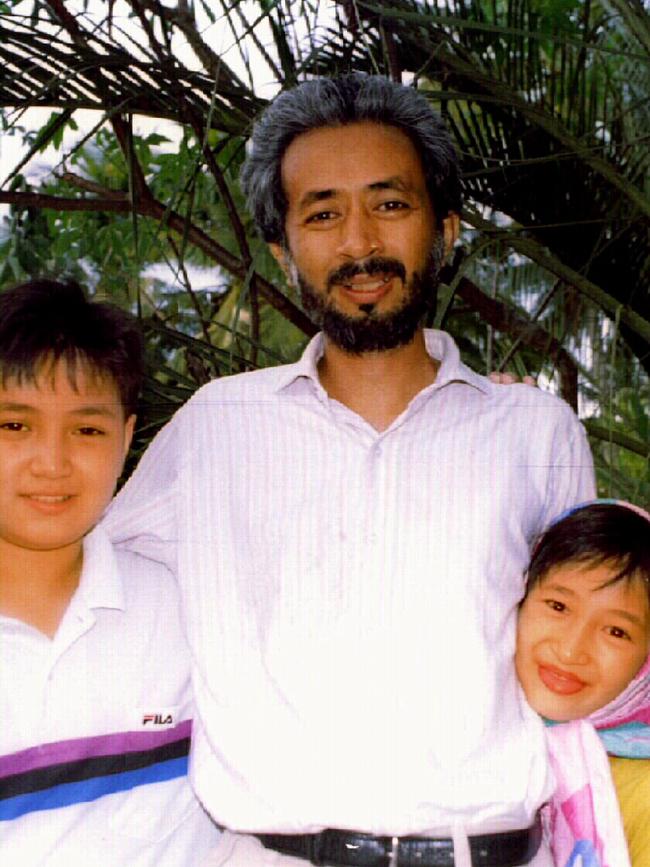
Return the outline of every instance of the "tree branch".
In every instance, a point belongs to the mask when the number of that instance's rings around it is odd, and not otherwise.
[[[132,203],[124,193],[121,199],[116,197],[115,191],[107,191],[103,198],[84,199],[80,198],[66,198],[35,193],[0,191],[0,204],[66,211],[107,211],[126,214],[136,213],[162,221],[181,236],[185,233],[188,239],[219,265],[235,276],[245,281],[249,271],[243,262],[215,241],[202,230],[191,223],[188,229],[186,219],[177,212],[168,210],[162,203],[152,198]],[[308,336],[314,335],[317,329],[306,314],[269,282],[255,272],[251,278],[251,282],[266,301],[296,327]]]
[[[448,48],[448,35],[441,30],[435,33],[438,39],[435,43],[429,38],[424,38],[421,29],[416,38],[428,43],[435,52],[436,62],[445,68],[452,75],[459,75],[467,84],[463,88],[465,99],[484,99],[486,95],[542,130],[577,156],[612,185],[623,193],[642,215],[650,218],[650,201],[643,190],[618,171],[616,167],[595,153],[592,148],[570,132],[555,116],[531,103],[505,82],[491,77],[474,64]],[[386,20],[397,22],[403,29],[411,23],[416,27],[422,24],[422,13],[400,7],[392,0],[390,7],[380,1],[355,0],[356,5],[367,17],[380,16],[385,26]],[[463,26],[464,22],[460,20],[442,18],[439,27],[453,23],[457,26]],[[470,81],[477,91],[475,96],[471,94]]]
[[[577,411],[578,385],[577,366],[571,356],[554,337],[541,326],[526,319],[504,303],[488,296],[475,284],[466,277],[461,277],[457,286],[457,295],[482,317],[481,319],[499,331],[509,334],[520,340],[525,345],[540,353],[544,357],[550,357],[556,365],[560,379],[560,394]],[[448,284],[454,279],[453,266],[448,265],[441,271],[441,279]]]
[[[593,420],[588,419],[583,422],[588,433],[592,436],[605,442],[611,442],[639,455],[644,458],[650,458],[650,444],[615,430],[613,430]]]
[[[501,239],[506,244],[534,261],[588,297],[612,317],[617,317],[633,331],[650,343],[650,322],[634,311],[620,304],[617,300],[591,281],[560,260],[538,241],[507,229],[501,229],[482,217],[476,212],[463,210],[463,219],[487,234]]]

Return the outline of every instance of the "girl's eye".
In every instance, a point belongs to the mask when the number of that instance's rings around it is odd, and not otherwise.
[[[623,629],[617,626],[613,626],[608,628],[608,632],[612,637],[627,640],[631,640],[630,634]]]
[[[5,430],[12,432],[19,432],[27,430],[27,426],[20,422],[7,421],[0,424],[0,429]]]
[[[547,599],[543,601],[547,607],[554,611],[558,612],[562,612],[566,610],[566,605],[562,602],[552,599]]]

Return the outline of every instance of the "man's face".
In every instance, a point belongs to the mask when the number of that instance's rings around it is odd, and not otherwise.
[[[594,565],[577,562],[564,564],[551,569],[529,593],[521,607],[518,624],[516,663],[517,673],[529,704],[544,717],[561,722],[585,717],[607,704],[618,695],[639,671],[648,656],[650,636],[650,614],[646,586],[639,577],[604,586],[621,570],[610,563]]]
[[[41,366],[35,382],[7,381],[0,389],[0,558],[11,555],[12,547],[39,551],[53,551],[78,545],[81,539],[99,519],[111,497],[131,439],[134,417],[126,419],[116,386],[110,378],[97,378],[79,362],[71,383],[66,363],[60,360],[54,367],[48,363]]]
[[[289,146],[282,161],[282,180],[288,206],[285,226],[288,250],[272,244],[272,250],[292,281],[300,287],[305,308],[333,341],[347,351],[358,352],[387,349],[410,341],[432,296],[445,252],[455,241],[458,223],[456,215],[445,220],[443,234],[438,234],[419,156],[408,136],[394,127],[365,122],[341,127],[324,127],[299,136]]]

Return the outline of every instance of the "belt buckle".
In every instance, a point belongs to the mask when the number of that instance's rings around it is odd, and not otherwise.
[[[391,839],[391,846],[388,863],[388,867],[398,867],[399,843],[400,842],[399,837],[393,836]]]

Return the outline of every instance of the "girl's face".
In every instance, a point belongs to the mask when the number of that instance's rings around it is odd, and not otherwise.
[[[638,672],[647,658],[650,647],[650,606],[645,582],[640,578],[624,579],[609,586],[603,586],[621,570],[610,563],[596,565],[582,562],[571,562],[552,568],[530,591],[520,610],[517,635],[516,670],[527,699],[532,708],[547,719],[561,722],[585,717],[607,704],[621,692]]]

